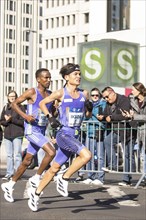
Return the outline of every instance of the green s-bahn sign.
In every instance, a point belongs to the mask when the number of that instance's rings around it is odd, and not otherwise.
[[[78,44],[78,62],[81,68],[82,78],[81,87],[90,89],[96,87],[102,88],[106,86],[127,87],[131,86],[134,82],[138,81],[139,71],[139,45],[132,43],[120,41],[107,39],[107,40],[96,41]]]

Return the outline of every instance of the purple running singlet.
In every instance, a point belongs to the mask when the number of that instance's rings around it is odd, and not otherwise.
[[[57,154],[54,160],[59,164],[61,165],[65,163],[69,158],[72,153],[77,154],[81,153],[80,152],[85,146],[77,139],[79,135],[80,128],[84,115],[85,110],[84,105],[85,99],[86,99],[83,93],[80,89],[78,89],[79,93],[79,97],[77,99],[73,99],[69,94],[66,88],[64,88],[64,97],[59,108],[59,119],[60,123],[64,126],[57,132],[56,138],[57,144],[59,147]]]
[[[48,123],[48,119],[47,118],[41,110],[39,106],[39,103],[43,98],[38,89],[36,88],[35,87],[36,94],[36,98],[35,102],[31,104],[27,104],[27,113],[28,115],[32,115],[35,117],[35,121],[33,123],[29,124],[26,120],[24,124],[25,128],[25,135],[27,139],[30,143],[29,143],[27,148],[27,152],[33,155],[35,155],[39,149],[43,147],[45,144],[49,142],[52,146],[52,144],[46,136],[45,138],[45,133],[46,127]],[[46,105],[49,111],[51,111],[52,105],[52,103],[49,103]],[[51,94],[51,91],[48,90],[48,94]]]

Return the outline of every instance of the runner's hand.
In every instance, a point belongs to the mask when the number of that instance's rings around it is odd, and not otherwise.
[[[52,128],[56,129],[60,127],[61,127],[61,125],[59,121],[54,117],[52,117],[48,118],[48,119]]]

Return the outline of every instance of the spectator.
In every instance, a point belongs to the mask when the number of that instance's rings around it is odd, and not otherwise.
[[[143,160],[143,173],[146,173],[146,90],[145,86],[141,83],[139,82],[137,82],[132,85],[132,92],[133,96],[130,96],[130,101],[132,109],[132,111],[130,111],[130,115],[128,111],[123,112],[123,115],[130,117],[135,121],[137,122],[137,132],[138,130],[137,137],[138,145],[142,154]],[[146,175],[144,178],[144,182],[146,182]]]
[[[134,153],[133,149],[134,145],[134,138],[136,137],[132,137],[132,142],[131,140],[130,131],[131,127],[128,121],[127,121],[126,126],[126,131],[124,131],[125,129],[125,122],[122,122],[124,119],[129,120],[129,118],[125,118],[122,114],[122,109],[123,109],[129,112],[130,110],[130,103],[129,98],[123,95],[121,95],[117,93],[110,87],[105,87],[102,92],[103,99],[104,98],[107,102],[104,112],[105,119],[109,125],[112,121],[113,125],[113,128],[109,134],[104,138],[104,143],[106,151],[107,159],[107,164],[108,168],[103,168],[104,171],[108,172],[114,170],[114,171],[118,171],[118,167],[115,148],[115,145],[121,142],[124,152],[124,168],[123,172],[130,172],[130,170],[131,166],[132,166],[133,169],[133,164],[131,165],[130,163],[130,150],[132,153],[132,164],[134,160]],[[119,185],[124,186],[131,185],[131,179],[132,179],[131,175],[127,173],[123,175],[123,182],[120,182]]]
[[[3,130],[1,124],[0,126],[0,146],[1,146],[3,138]]]
[[[17,93],[13,90],[9,92],[7,96],[8,98],[8,102],[4,107],[1,114],[1,124],[4,128],[4,140],[7,157],[7,166],[6,175],[1,179],[5,180],[9,180],[12,177],[14,173],[17,169],[21,163],[22,159],[22,144],[24,133],[24,119],[14,110],[13,110],[11,105],[13,101],[15,101],[17,97]],[[20,109],[24,112],[25,112],[25,110],[24,106],[20,105],[19,104]]]
[[[98,168],[99,173],[91,172],[88,173],[88,177],[87,179],[83,181],[83,183],[88,184],[92,184],[102,186],[104,182],[104,171],[101,169],[104,165],[104,160],[105,156],[104,153],[105,151],[103,143],[104,132],[105,124],[100,122],[98,119],[98,116],[101,121],[100,115],[102,115],[105,108],[106,104],[105,100],[103,100],[100,92],[98,88],[93,88],[91,91],[91,99],[93,104],[92,117],[88,119],[86,118],[85,117],[85,121],[90,121],[88,125],[87,124],[87,129],[88,135],[87,133],[85,145],[88,146],[92,154],[92,160],[89,161],[86,167],[87,167],[87,170],[97,170]],[[95,159],[96,157],[96,161]]]

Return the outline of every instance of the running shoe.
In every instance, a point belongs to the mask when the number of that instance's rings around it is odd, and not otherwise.
[[[7,174],[1,179],[4,180],[11,180],[9,179],[13,176],[11,175]]]
[[[128,186],[132,186],[132,183],[129,181],[122,181],[124,182],[119,182],[118,184],[119,186],[123,186],[127,187]]]
[[[40,182],[40,177],[35,175],[29,178],[29,183],[32,188],[37,188]]]
[[[92,179],[88,178],[84,180],[83,183],[86,184],[91,184],[92,183]]]
[[[11,203],[14,202],[13,193],[13,189],[14,191],[12,184],[11,186],[10,182],[6,182],[6,183],[1,184],[1,187],[4,192],[4,196],[5,200]]]
[[[85,179],[84,178],[83,175],[79,175],[75,180],[75,182],[78,182],[76,183],[81,182]]]
[[[98,186],[103,186],[103,182],[99,181],[101,180],[96,179],[92,181],[92,184]]]
[[[57,190],[62,196],[67,197],[68,195],[68,181],[63,179],[62,177],[63,173],[61,176],[61,174],[57,176]]]
[[[39,200],[39,196],[35,194],[35,190],[37,189],[30,187],[28,190],[28,194],[29,198],[28,203],[29,208],[34,212],[36,212],[38,209]]]

